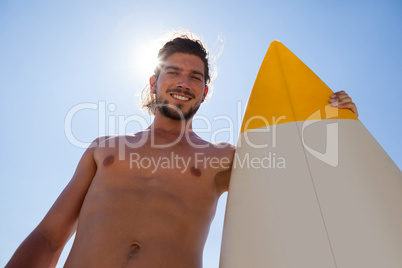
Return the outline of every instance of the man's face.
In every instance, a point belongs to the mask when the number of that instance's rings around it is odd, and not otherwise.
[[[164,62],[157,81],[154,75],[150,78],[151,92],[156,94],[157,111],[168,118],[176,120],[189,119],[195,114],[208,92],[208,88],[205,84],[204,63],[198,56],[181,53],[174,53]]]

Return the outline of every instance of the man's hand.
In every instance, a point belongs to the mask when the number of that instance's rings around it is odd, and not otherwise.
[[[331,99],[329,101],[330,105],[334,107],[350,109],[354,114],[357,118],[358,117],[358,113],[356,105],[352,101],[352,99],[344,90],[337,92],[332,95],[331,94]]]

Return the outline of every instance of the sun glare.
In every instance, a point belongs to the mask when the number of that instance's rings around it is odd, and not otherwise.
[[[136,76],[140,79],[148,79],[153,73],[155,66],[158,64],[157,55],[159,48],[160,48],[158,44],[153,44],[149,45],[141,44],[135,48],[134,55],[133,63],[133,68]]]

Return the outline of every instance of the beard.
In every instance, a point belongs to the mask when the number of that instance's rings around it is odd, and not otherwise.
[[[171,104],[166,100],[163,100],[160,96],[156,95],[156,107],[161,113],[161,114],[170,119],[177,120],[187,120],[194,116],[196,112],[197,112],[199,108],[201,103],[195,106],[190,107],[186,114],[180,109],[184,106],[182,104],[178,104],[175,106]]]

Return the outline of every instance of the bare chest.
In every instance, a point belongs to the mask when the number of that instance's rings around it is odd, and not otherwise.
[[[167,147],[143,146],[139,148],[134,148],[126,147],[122,150],[121,148],[105,148],[97,153],[96,158],[98,173],[107,173],[110,175],[119,175],[119,177],[152,178],[169,178],[173,182],[179,182],[184,179],[190,182],[212,183],[215,177],[218,173],[228,169],[230,166],[230,159],[224,155],[219,155],[215,151],[208,148],[195,148],[186,144],[184,145]]]

